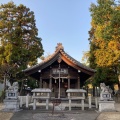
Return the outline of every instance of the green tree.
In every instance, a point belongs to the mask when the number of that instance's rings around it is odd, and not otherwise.
[[[99,84],[103,82],[107,85],[109,85],[113,87],[114,83],[118,83],[118,76],[114,68],[108,67],[97,67],[96,69],[97,71],[94,77],[92,82],[94,86],[99,86]]]
[[[15,71],[14,72],[14,74],[16,74],[20,71],[26,68],[29,64],[31,65],[36,64],[38,58],[42,55],[44,51],[43,48],[41,41],[42,39],[38,37],[38,30],[35,23],[35,19],[34,12],[30,11],[30,9],[25,6],[21,4],[18,6],[17,6],[12,2],[8,2],[10,3],[0,5],[0,66],[12,66],[9,68],[13,68],[9,71],[10,73],[7,74],[13,74],[13,72],[11,70],[13,70],[14,66],[17,66]],[[5,73],[4,71],[3,73]]]

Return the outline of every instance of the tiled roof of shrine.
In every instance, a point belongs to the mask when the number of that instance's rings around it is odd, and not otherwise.
[[[38,64],[29,68],[25,69],[24,72],[26,73],[30,71],[36,71],[41,70],[49,66],[54,62],[57,60],[58,60],[59,57],[61,57],[61,59],[69,65],[75,68],[76,69],[77,69],[84,72],[88,72],[88,74],[93,75],[95,72],[95,70],[88,67],[79,62],[69,55],[64,51],[64,48],[61,43],[58,43],[56,49],[54,53],[50,55],[41,62]]]

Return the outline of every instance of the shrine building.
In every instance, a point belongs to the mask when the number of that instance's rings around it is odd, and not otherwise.
[[[24,72],[26,75],[31,77],[39,81],[39,88],[50,88],[52,91],[52,95],[53,97],[56,95],[60,94],[60,97],[66,97],[66,90],[69,89],[78,89],[82,88],[82,87],[87,79],[94,75],[95,72],[96,71],[82,64],[69,55],[65,52],[63,47],[61,43],[58,43],[56,49],[54,53],[46,58],[40,63],[36,65],[26,69]]]

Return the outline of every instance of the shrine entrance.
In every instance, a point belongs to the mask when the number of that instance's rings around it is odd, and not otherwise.
[[[68,88],[68,79],[65,77],[61,77],[59,78],[55,78],[53,79],[52,88],[52,96],[56,98],[65,98],[67,94],[66,91]]]
[[[26,70],[23,71],[26,75],[32,77],[38,81],[39,88],[47,88],[51,89],[52,93],[51,92],[51,97],[62,98],[66,97],[67,93],[66,94],[66,90],[71,89],[79,89],[84,85],[85,81],[93,75],[94,75],[95,72],[96,71],[82,64],[73,58],[65,52],[63,47],[61,43],[58,43],[58,44],[54,53],[48,57],[40,63],[39,64],[26,69]]]

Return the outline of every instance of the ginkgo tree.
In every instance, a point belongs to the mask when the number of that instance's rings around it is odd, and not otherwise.
[[[26,68],[27,68],[28,64],[36,64],[37,60],[37,58],[41,56],[43,53],[44,52],[43,47],[41,41],[42,39],[38,37],[38,30],[36,26],[34,13],[33,11],[29,11],[31,10],[25,6],[21,4],[17,6],[13,2],[9,2],[9,3],[0,5],[0,66],[9,66],[10,70],[7,73],[7,75],[13,72],[10,71],[14,69],[14,73],[15,74]],[[3,70],[0,74],[6,74],[6,69],[4,72]],[[16,69],[13,68],[16,66]]]
[[[94,54],[96,61],[97,65],[100,66],[113,66],[117,64],[118,64],[118,60],[120,59],[120,21],[120,6],[115,4],[115,1],[111,0],[97,0],[98,5],[92,4],[90,10],[92,18],[92,22],[91,23],[92,27],[90,33],[92,33],[90,41],[93,44],[98,48],[94,50]]]
[[[97,0],[97,4],[91,4],[90,10],[92,19],[91,20],[91,28],[89,32],[89,38],[90,46],[89,57],[90,67],[91,67],[97,70],[97,71],[94,77],[94,84],[99,84],[100,82],[104,82],[112,84],[113,83],[117,83],[118,78],[117,77],[120,71],[119,70],[120,63],[118,62],[120,59],[120,18],[120,5],[115,2],[117,1],[111,0]]]

